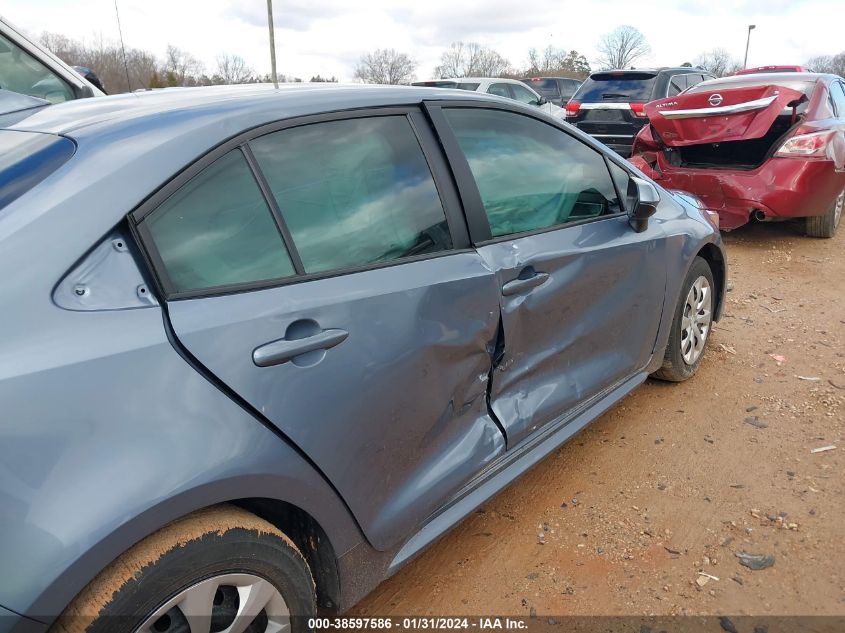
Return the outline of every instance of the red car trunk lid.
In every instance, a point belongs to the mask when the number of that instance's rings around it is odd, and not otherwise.
[[[802,92],[775,85],[722,89],[680,95],[650,102],[644,108],[651,124],[667,146],[682,146],[756,139],[764,136],[779,115],[785,108],[794,106],[806,99]]]

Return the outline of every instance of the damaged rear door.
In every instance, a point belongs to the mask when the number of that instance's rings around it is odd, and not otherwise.
[[[256,137],[213,161],[145,217],[139,227],[168,294],[168,314],[178,340],[196,360],[269,420],[311,459],[339,491],[374,547],[385,551],[406,536],[504,450],[504,436],[487,412],[486,390],[499,313],[495,275],[468,243],[466,228],[444,161],[421,114],[414,109],[385,109],[323,117]]]
[[[505,109],[461,107],[430,108],[454,168],[459,177],[464,204],[478,252],[496,273],[502,318],[495,369],[491,377],[490,408],[505,430],[509,450],[545,425],[575,413],[579,407],[645,367],[652,355],[663,305],[666,276],[663,231],[655,221],[642,234],[631,230],[618,191],[627,189],[629,174],[619,164],[607,162],[601,153],[558,127],[527,115]]]
[[[772,85],[727,89],[717,89],[679,95],[651,102],[644,107],[651,124],[665,145],[674,147],[741,140],[750,140],[764,137],[778,116],[787,108],[796,106],[807,99],[803,92],[784,87]]]

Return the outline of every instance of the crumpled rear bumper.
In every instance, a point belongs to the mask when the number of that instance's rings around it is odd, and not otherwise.
[[[687,191],[699,197],[708,209],[719,212],[721,229],[731,230],[748,222],[753,211],[758,210],[769,218],[790,218],[823,215],[845,187],[845,173],[835,171],[833,162],[828,160],[806,160],[774,157],[755,170],[710,169],[674,167],[670,165],[658,154],[654,163],[638,155],[630,161],[666,188]]]

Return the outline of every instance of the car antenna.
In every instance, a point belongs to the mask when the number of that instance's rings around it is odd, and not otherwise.
[[[271,66],[271,72],[273,83],[275,88],[278,89],[278,80],[276,66],[275,41],[274,36],[273,11],[272,8],[272,0],[267,0],[268,21],[270,48]]]
[[[129,72],[125,49],[124,41],[122,33],[122,29],[119,16],[118,5],[117,0],[114,0],[114,3],[120,40],[125,72],[127,81],[127,88],[128,92],[131,92],[131,85]]]

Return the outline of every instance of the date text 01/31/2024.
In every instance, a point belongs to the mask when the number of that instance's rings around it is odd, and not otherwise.
[[[480,617],[476,618],[458,617],[432,617],[380,618],[310,618],[308,622],[308,628],[314,630],[389,630],[394,628],[401,630],[444,630],[459,629],[496,630],[524,630],[528,628],[528,624],[524,619],[504,617]]]

